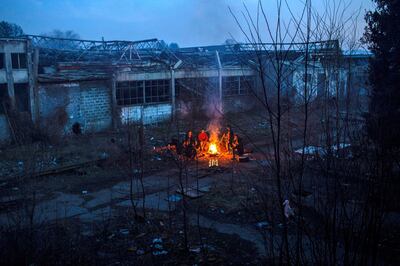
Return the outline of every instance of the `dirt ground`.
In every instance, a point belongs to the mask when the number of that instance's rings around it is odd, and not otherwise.
[[[233,264],[261,264],[262,258],[253,255],[262,252],[261,240],[256,243],[252,242],[254,235],[258,235],[257,229],[252,220],[249,225],[250,230],[244,230],[241,238],[236,232],[235,221],[229,218],[234,210],[228,198],[218,201],[218,189],[230,189],[225,185],[218,186],[230,181],[230,174],[238,164],[229,157],[219,158],[220,167],[208,168],[208,159],[204,157],[187,163],[185,174],[179,180],[179,167],[158,147],[164,147],[171,137],[183,135],[184,131],[176,133],[170,133],[168,128],[150,127],[145,129],[144,176],[145,198],[137,180],[132,181],[127,161],[126,137],[119,132],[113,132],[65,138],[58,143],[36,143],[18,147],[12,146],[0,151],[1,170],[0,181],[1,201],[0,216],[3,237],[1,243],[9,248],[2,249],[6,264],[18,262],[45,264],[57,261],[55,257],[62,258],[66,263],[111,264],[116,263],[141,265],[158,264],[175,264],[177,260],[185,264],[201,263],[216,264],[228,261]],[[198,187],[199,181],[206,191],[198,198],[183,197],[179,193],[183,183],[185,187]],[[177,202],[167,200],[170,195],[181,198]],[[132,199],[137,206],[138,215],[133,214]],[[187,231],[187,249],[185,249],[183,231]],[[41,242],[43,237],[48,238],[50,247]],[[181,212],[185,208],[186,224],[184,224]],[[39,261],[44,253],[49,257],[46,261]],[[22,243],[26,243],[25,249],[16,248]],[[15,238],[13,233],[19,229],[19,237]],[[131,198],[131,180],[133,184],[133,197]],[[211,198],[216,198],[209,204],[204,203]],[[159,237],[163,243],[153,243]],[[72,241],[68,247],[58,247]],[[141,204],[146,199],[144,212]],[[247,162],[253,165],[258,168],[256,162]],[[72,247],[74,244],[85,248]],[[162,249],[154,248],[158,244]],[[186,130],[187,125],[181,125]],[[225,209],[227,213],[222,215]]]
[[[37,143],[20,147],[9,147],[0,151],[0,191],[1,195],[0,218],[2,237],[0,244],[1,265],[20,264],[55,265],[61,260],[63,264],[138,265],[174,265],[178,260],[182,265],[205,264],[218,265],[222,264],[241,265],[266,264],[278,258],[265,258],[265,237],[273,235],[279,238],[286,222],[290,235],[295,235],[293,221],[283,221],[277,207],[281,203],[277,197],[275,180],[266,172],[271,161],[269,155],[271,142],[266,125],[260,117],[244,114],[226,118],[221,124],[229,124],[245,141],[249,162],[240,162],[228,156],[220,156],[218,167],[209,167],[208,157],[204,156],[192,161],[177,160],[177,156],[164,149],[172,138],[180,138],[188,128],[196,130],[206,127],[207,121],[197,120],[175,126],[168,124],[144,128],[143,165],[130,162],[130,155],[139,153],[137,148],[133,151],[128,149],[128,136],[122,132],[111,132],[66,138],[55,144]],[[306,211],[302,215],[318,228],[319,215],[313,210]],[[292,199],[291,190],[284,188],[285,198]],[[196,193],[188,196],[187,190]],[[309,188],[319,184],[308,184]]]

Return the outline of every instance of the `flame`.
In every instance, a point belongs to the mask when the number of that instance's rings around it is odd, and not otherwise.
[[[211,154],[217,154],[218,152],[217,145],[215,143],[211,143],[209,147],[208,153],[209,152]]]

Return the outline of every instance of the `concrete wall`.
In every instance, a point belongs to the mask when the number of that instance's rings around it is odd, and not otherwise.
[[[13,69],[11,72],[11,73],[13,80],[14,83],[27,83],[28,81],[28,70],[26,69]],[[0,69],[0,83],[7,83],[7,77],[6,70],[4,69]]]
[[[172,107],[170,103],[166,103],[164,104],[152,104],[140,106],[129,106],[120,108],[120,115],[121,121],[124,125],[129,122],[140,122],[142,118],[145,125],[152,124],[160,122],[167,120],[171,117],[172,111]]]
[[[40,84],[38,92],[39,112],[40,121],[42,125],[46,125],[46,120],[50,120],[57,110],[64,109],[67,115],[67,122],[63,130],[67,134],[71,133],[71,128],[74,123],[80,123],[83,132],[95,132],[104,130],[110,128],[112,123],[111,100],[111,91],[108,87],[106,81],[100,81],[96,82],[65,83],[61,84]]]
[[[73,123],[80,123],[83,133],[103,131],[112,127],[112,90],[109,81],[95,81],[93,82],[80,82],[55,84],[45,83],[39,84],[38,94],[39,114],[41,126],[45,126],[49,123],[54,123],[54,114],[61,110],[65,110],[67,117],[66,123],[61,133],[67,134],[71,134]],[[172,113],[172,108],[171,103],[164,103],[160,104],[151,104],[117,107],[117,119],[121,119],[115,124],[125,124],[130,121],[139,122],[143,119],[144,124],[152,124],[164,121],[170,118]]]
[[[0,52],[3,53],[12,52],[10,51],[17,53],[22,53],[26,52],[26,40],[24,39],[1,39],[0,46]]]
[[[163,71],[151,73],[137,73],[128,71],[126,72],[121,72],[117,73],[117,78],[116,76],[117,81],[136,80],[146,80],[167,79],[171,78],[171,71]],[[179,70],[175,70],[175,79],[182,78],[192,78],[213,77],[218,77],[219,73],[217,69],[202,69],[195,71],[188,71],[184,70],[177,69]],[[221,70],[221,76],[235,76],[250,75],[254,75],[254,71],[250,69],[234,68],[226,68]]]

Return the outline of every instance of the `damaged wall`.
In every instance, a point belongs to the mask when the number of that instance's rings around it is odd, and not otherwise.
[[[97,132],[110,128],[112,123],[111,100],[111,93],[106,81],[98,81],[94,82],[81,82],[54,84],[46,83],[39,85],[38,91],[40,120],[43,126],[58,119],[53,116],[59,112],[59,119],[60,124],[64,122],[61,133],[70,134],[73,123],[80,123],[83,132]],[[66,121],[60,121],[65,110]]]
[[[18,114],[22,114],[30,119],[33,119],[33,93],[35,76],[33,72],[33,66],[34,62],[32,61],[33,51],[30,45],[30,41],[23,39],[14,39],[0,38],[0,142],[9,142],[11,138],[11,131],[10,124],[15,126],[14,123],[10,123],[7,118],[6,114],[11,110],[18,112]]]

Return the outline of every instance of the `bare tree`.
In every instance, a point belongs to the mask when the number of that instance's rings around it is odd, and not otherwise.
[[[252,51],[253,59],[248,62],[259,75],[259,85],[252,92],[263,108],[268,125],[269,135],[272,140],[271,148],[274,162],[268,168],[275,176],[276,195],[277,201],[281,203],[293,193],[296,204],[296,217],[294,221],[295,234],[289,233],[283,206],[279,204],[278,207],[283,225],[283,232],[280,236],[280,263],[286,262],[296,264],[320,263],[335,265],[345,257],[347,262],[352,261],[359,256],[354,253],[355,242],[348,243],[349,239],[343,240],[342,232],[348,230],[348,223],[361,218],[357,213],[363,209],[356,208],[349,213],[348,195],[343,191],[344,169],[348,164],[344,163],[341,151],[360,127],[349,125],[349,118],[352,113],[350,91],[348,86],[346,94],[343,93],[343,82],[347,75],[351,75],[351,65],[345,66],[341,49],[353,50],[361,46],[355,39],[357,35],[353,27],[360,10],[348,13],[349,3],[345,1],[325,2],[326,9],[321,14],[312,8],[311,1],[305,1],[302,11],[295,13],[287,1],[277,1],[277,18],[274,23],[265,12],[260,0],[254,17],[245,5],[242,18],[231,12]],[[306,221],[304,214],[304,187],[310,187],[310,183],[317,187],[312,193],[315,201],[312,207],[322,216],[323,240],[319,240],[316,221]],[[321,163],[318,174],[311,171],[316,161],[309,161],[309,143],[320,146],[320,158],[317,163]],[[284,97],[287,87],[293,88],[295,97],[292,101]],[[287,24],[281,19],[284,6],[290,15],[290,20]],[[293,136],[293,121],[302,131]],[[295,146],[299,147],[300,158],[293,157]],[[362,167],[363,161],[353,161],[353,166]],[[295,118],[288,117],[289,113],[296,114]],[[293,54],[298,55],[298,60],[293,60]],[[360,189],[360,183],[351,188]],[[286,85],[287,80],[293,80],[292,84]],[[268,160],[268,152],[263,152]],[[361,174],[355,171],[351,175]],[[318,81],[319,76],[325,77]]]

